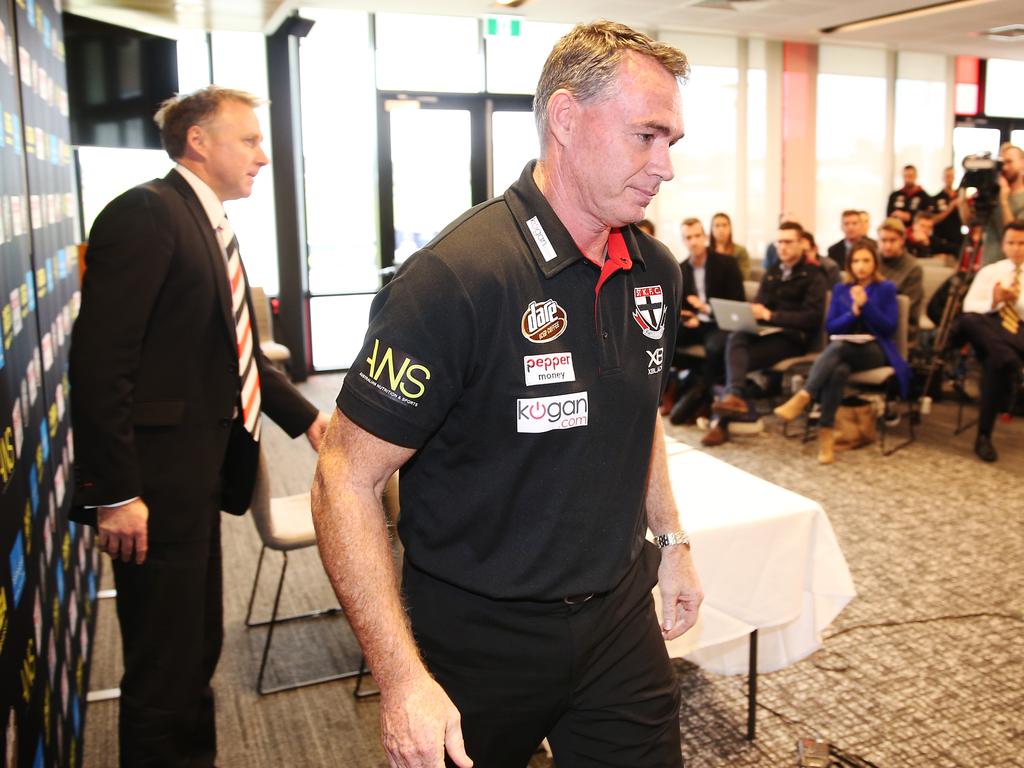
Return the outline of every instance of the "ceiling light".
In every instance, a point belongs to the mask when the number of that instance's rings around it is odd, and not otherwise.
[[[981,34],[991,39],[1003,41],[1018,41],[1024,38],[1024,24],[1012,24],[1001,26],[990,29],[983,32]]]
[[[948,0],[944,2],[940,2],[905,11],[882,15],[821,29],[821,33],[828,34],[839,32],[851,32],[886,24],[906,21],[952,10],[958,10],[993,2],[996,0]]]

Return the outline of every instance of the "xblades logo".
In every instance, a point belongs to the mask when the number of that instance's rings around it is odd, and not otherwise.
[[[649,358],[648,367],[648,374],[653,375],[662,372],[663,368],[664,351],[661,347],[654,350],[645,350]]]

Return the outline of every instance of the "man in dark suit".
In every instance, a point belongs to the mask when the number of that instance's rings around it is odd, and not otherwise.
[[[167,176],[135,187],[108,204],[92,227],[79,319],[73,329],[70,368],[76,462],[73,518],[97,526],[99,546],[112,556],[125,663],[120,702],[120,758],[122,766],[212,766],[217,751],[211,681],[222,642],[220,509],[242,514],[249,504],[258,457],[262,411],[294,437],[304,432],[316,449],[327,422],[261,354],[245,276],[222,202],[249,196],[257,172],[268,162],[254,108],[259,100],[247,93],[212,87],[166,101],[156,116],[166,151],[178,164]]]
[[[677,351],[673,366],[681,370],[693,364],[693,360],[680,352],[683,348],[699,344],[706,350],[702,369],[685,393],[674,405],[670,414],[670,421],[676,425],[692,419],[703,403],[710,404],[710,393],[712,385],[723,383],[724,377],[723,359],[727,333],[720,330],[716,322],[709,302],[712,297],[743,301],[745,297],[742,275],[737,260],[731,256],[716,253],[708,248],[708,238],[699,218],[687,218],[682,223],[682,236],[689,252],[689,258],[680,265],[682,271],[684,306],[680,313],[680,325],[677,335]]]
[[[841,219],[841,227],[844,235],[842,239],[831,245],[828,249],[827,254],[842,270],[846,268],[847,258],[853,243],[862,237],[866,237],[861,212],[857,210],[849,209],[843,211]]]

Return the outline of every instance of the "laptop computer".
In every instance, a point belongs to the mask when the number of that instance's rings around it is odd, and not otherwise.
[[[713,310],[715,320],[721,329],[727,331],[743,331],[759,336],[763,336],[779,332],[784,330],[778,326],[760,325],[754,317],[751,306],[748,302],[716,298],[710,298],[709,302]]]

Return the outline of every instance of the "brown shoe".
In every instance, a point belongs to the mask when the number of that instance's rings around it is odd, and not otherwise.
[[[678,388],[677,380],[673,377],[670,381],[665,391],[662,395],[660,403],[659,411],[662,416],[667,415],[670,413],[675,402]]]
[[[712,411],[717,414],[722,415],[744,415],[748,413],[749,407],[746,401],[742,398],[734,394],[730,393],[724,396],[712,405]]]
[[[785,422],[789,422],[797,418],[806,408],[811,401],[811,395],[805,390],[800,390],[795,394],[785,403],[775,408],[774,413]]]
[[[706,447],[714,447],[722,445],[729,440],[727,429],[720,424],[716,424],[702,437],[701,444]]]

